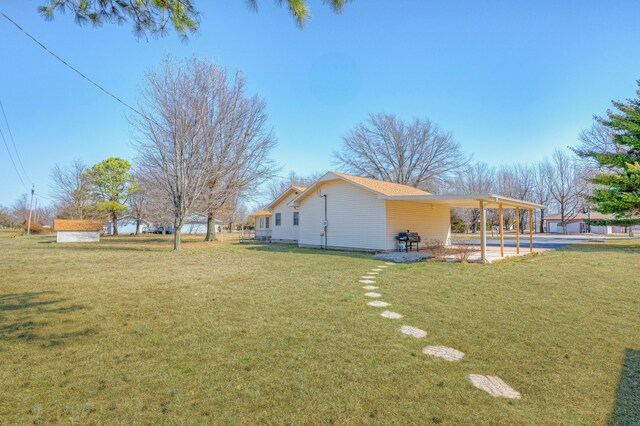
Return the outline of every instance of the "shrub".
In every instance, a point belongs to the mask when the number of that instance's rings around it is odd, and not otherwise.
[[[452,246],[452,252],[455,259],[462,263],[468,262],[472,254],[476,253],[481,249],[477,246],[471,244],[459,243]]]
[[[39,234],[43,233],[44,229],[42,225],[41,224],[36,222],[32,222],[30,228],[31,235],[32,234]],[[19,227],[22,229],[26,232],[27,230],[27,221],[26,221]]]

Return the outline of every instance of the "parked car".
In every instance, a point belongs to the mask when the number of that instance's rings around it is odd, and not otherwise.
[[[154,227],[152,231],[153,234],[163,234],[163,227]],[[171,227],[166,227],[168,228],[164,228],[164,233],[167,234],[173,234],[173,228]]]

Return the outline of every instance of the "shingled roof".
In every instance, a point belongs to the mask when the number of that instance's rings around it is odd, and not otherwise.
[[[346,180],[354,183],[360,186],[386,196],[404,196],[427,195],[431,195],[430,193],[408,185],[394,183],[368,178],[336,172],[330,172]]]
[[[75,220],[59,219],[55,219],[53,225],[54,231],[102,231],[104,227],[104,222],[97,220]]]

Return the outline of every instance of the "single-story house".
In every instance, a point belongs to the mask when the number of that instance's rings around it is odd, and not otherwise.
[[[617,225],[613,226],[612,225],[602,226],[588,225],[584,220],[602,220],[615,219],[615,216],[611,214],[604,214],[597,212],[590,212],[588,213],[580,213],[574,216],[571,214],[563,227],[561,223],[561,214],[555,214],[547,215],[544,219],[546,232],[551,233],[567,233],[574,234],[581,233],[606,234],[622,233],[626,232],[626,227]]]
[[[256,224],[256,239],[278,241],[298,241],[298,246],[338,249],[370,251],[392,251],[398,248],[396,237],[401,232],[411,231],[419,234],[423,244],[436,243],[450,244],[451,231],[450,212],[451,207],[479,208],[484,218],[486,208],[514,208],[518,215],[523,208],[533,215],[533,209],[545,208],[541,205],[491,194],[462,194],[434,195],[414,187],[335,172],[328,172],[306,189],[291,187],[272,202],[267,208],[251,214]],[[486,231],[481,229],[481,258],[486,260]],[[275,228],[290,220],[293,225],[294,217],[296,225],[279,234]],[[532,250],[532,235],[530,235],[530,249]],[[273,224],[277,217],[280,225]],[[505,249],[502,237],[501,250]]]
[[[54,222],[53,228],[56,233],[56,242],[60,243],[71,242],[98,242],[100,239],[100,234],[104,231],[105,225],[104,221],[94,220],[77,220],[55,219]]]
[[[290,202],[306,189],[304,187],[294,186],[290,186],[265,208],[271,212],[271,219],[272,231],[271,240],[275,242],[298,242],[299,236],[299,211],[289,206]]]
[[[185,222],[181,228],[182,234],[205,234],[207,227],[207,215],[200,213],[192,213],[186,217]],[[130,218],[122,218],[118,223],[118,233],[121,235],[125,235],[134,234],[136,229],[136,221]],[[158,227],[152,223],[142,222],[140,228],[140,233],[151,233]],[[113,226],[112,221],[106,222],[105,234],[109,235],[113,235]],[[223,223],[221,220],[215,219],[215,224],[216,232],[222,232]],[[174,231],[173,226],[168,226],[165,232],[172,234]]]

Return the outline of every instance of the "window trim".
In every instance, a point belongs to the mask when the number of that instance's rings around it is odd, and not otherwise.
[[[299,212],[295,211],[293,213],[293,226],[299,226]]]
[[[275,217],[274,224],[276,226],[281,226],[282,221],[281,218],[281,213],[275,213]]]

